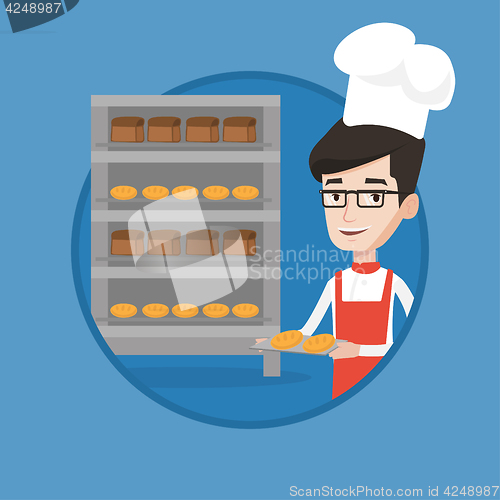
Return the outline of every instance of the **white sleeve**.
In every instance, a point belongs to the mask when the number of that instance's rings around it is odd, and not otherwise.
[[[387,341],[386,344],[376,345],[361,345],[360,347],[359,356],[368,357],[383,357],[393,344],[392,326],[393,316],[393,301],[392,299],[389,320]],[[393,296],[397,295],[404,309],[406,316],[408,315],[413,303],[414,298],[412,293],[404,281],[396,275],[394,273],[392,288]]]
[[[402,279],[395,275],[394,274],[393,285],[393,289],[395,293],[398,297],[404,309],[406,316],[408,316],[413,303],[414,297],[412,293],[406,284]]]
[[[308,320],[304,326],[299,330],[305,335],[310,336],[314,333],[324,316],[330,304],[334,307],[334,303],[332,300],[330,286],[330,282],[328,282],[325,287],[321,296],[318,302]],[[333,329],[335,330],[335,325],[333,325]]]
[[[392,345],[392,342],[384,344],[378,345],[360,345],[359,356],[366,357],[382,357],[385,355]]]

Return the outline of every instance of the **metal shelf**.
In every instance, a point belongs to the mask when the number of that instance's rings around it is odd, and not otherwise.
[[[148,96],[92,96],[91,138],[92,186],[91,226],[92,230],[91,265],[92,311],[102,335],[115,354],[133,355],[144,354],[182,354],[195,355],[220,354],[259,355],[258,351],[250,349],[256,338],[272,337],[280,331],[280,279],[271,275],[281,268],[279,262],[265,262],[257,256],[225,256],[226,267],[211,264],[206,256],[187,256],[184,250],[180,256],[142,256],[136,266],[133,256],[109,256],[110,232],[126,226],[130,219],[141,225],[147,219],[146,230],[167,226],[188,228],[205,221],[207,226],[224,225],[257,229],[262,249],[279,249],[280,230],[279,190],[280,168],[280,96],[257,96],[152,95]],[[164,318],[152,319],[139,312],[133,318],[123,319],[113,317],[108,310],[120,294],[131,303],[141,303],[143,295],[157,296],[157,290],[171,287],[173,282],[148,281],[158,278],[169,279],[173,268],[180,270],[183,278],[210,278],[214,286],[229,272],[234,279],[248,278],[241,298],[260,305],[260,316],[248,319],[238,318],[232,314],[220,319],[208,318],[201,312],[194,318],[178,318],[171,313]],[[217,143],[193,143],[185,141],[185,134],[180,143],[132,143],[110,142],[111,120],[119,116],[142,116],[146,121],[154,116],[178,116],[184,125],[190,116],[218,116],[220,139]],[[250,184],[260,188],[259,198],[246,201],[229,197],[223,200],[210,200],[203,197],[200,189],[199,203],[174,206],[169,211],[143,196],[140,188],[137,197],[131,200],[116,200],[109,195],[110,183],[144,187],[142,183],[159,184],[166,182],[181,185],[197,178],[201,187],[212,179],[226,179],[228,186]],[[256,143],[223,142],[223,120],[231,116],[254,116],[259,126]],[[264,357],[264,374],[279,375],[279,354],[271,358],[275,353],[261,353]]]
[[[280,210],[239,210],[235,211],[223,210],[203,210],[203,217],[206,222],[280,222]],[[158,222],[200,222],[200,215],[198,210],[171,211],[157,210],[158,211],[150,210],[147,214],[147,219],[149,223]],[[131,210],[91,210],[91,222],[128,222],[137,211]]]
[[[273,201],[272,198],[255,198],[251,200],[243,200],[237,199],[233,197],[228,197],[224,199],[220,200],[213,200],[199,197],[200,204],[207,204],[207,205],[215,203],[234,204],[234,209],[243,203],[269,203]],[[157,200],[152,200],[144,197],[136,196],[135,198],[128,200],[119,200],[111,197],[105,198],[96,198],[94,202],[103,203],[128,203],[126,204],[135,203],[153,203]],[[227,207],[227,209],[231,209],[232,207]],[[150,207],[154,209],[154,206]]]
[[[94,107],[193,107],[197,108],[212,107],[280,107],[280,95],[229,95],[221,96],[213,95],[209,97],[202,95],[95,95],[91,97],[91,106]]]
[[[256,142],[252,143],[247,142],[241,143],[220,141],[211,143],[205,142],[185,142],[169,143],[151,142],[147,141],[140,143],[117,142],[112,142],[96,143],[95,148],[108,148],[109,151],[118,151],[122,150],[129,151],[133,150],[146,151],[195,151],[199,150],[210,151],[218,151],[216,150],[227,151],[232,150],[241,152],[248,151],[262,150],[265,148],[272,148],[273,143],[260,143]]]
[[[131,266],[129,267],[91,267],[91,279],[169,279],[170,275],[165,267],[148,267],[146,272]],[[274,276],[275,269],[279,268],[279,264],[276,266],[256,267],[239,269],[231,267],[231,279],[280,279]],[[227,279],[227,274],[221,277],[220,268],[216,268],[204,267],[191,270],[186,269],[185,274],[181,279]]]
[[[182,325],[187,326],[200,326],[204,325],[211,326],[229,326],[236,327],[254,325],[261,325],[272,322],[272,318],[252,317],[254,318],[241,318],[233,316],[227,316],[223,318],[211,318],[204,316],[201,310],[197,317],[189,318],[179,318],[170,314],[162,318],[135,317],[129,318],[117,318],[112,316],[107,318],[95,318],[96,324],[106,324],[110,326],[114,325],[116,326],[131,325],[144,327],[155,326],[166,326],[173,325],[178,326]]]
[[[142,259],[145,264],[157,265],[166,262],[170,265],[175,264],[179,266],[200,263],[205,263],[209,267],[216,267],[220,265],[220,260],[211,265],[207,260],[212,255],[189,255],[185,254],[177,255],[153,255],[146,253],[134,256],[130,255],[114,255],[99,257],[99,256],[94,259],[98,262],[125,262],[134,265],[134,257]],[[250,264],[259,262],[262,258],[258,255],[252,256],[236,256],[223,254],[228,264],[235,265],[240,265],[246,267]],[[248,260],[243,261],[243,257],[256,259],[254,261]]]
[[[100,163],[197,163],[201,164],[208,163],[274,163],[279,164],[280,160],[280,151],[91,151],[91,161],[93,164]]]
[[[117,337],[140,338],[144,338],[161,337],[165,338],[184,337],[210,338],[219,337],[251,337],[255,338],[264,337],[272,337],[279,332],[279,325],[247,325],[243,324],[236,327],[227,325],[216,325],[206,322],[203,326],[185,325],[186,326],[178,325],[170,329],[164,326],[154,325],[148,326],[146,330],[143,326],[131,325],[116,326],[110,325],[100,325],[99,329],[104,338],[110,338]]]

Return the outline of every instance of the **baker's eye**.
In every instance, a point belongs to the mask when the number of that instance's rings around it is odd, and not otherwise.
[[[331,197],[334,202],[339,202],[340,200],[340,195],[337,193],[333,194],[331,194]]]
[[[374,193],[370,195],[370,200],[375,204],[379,203],[381,199],[381,195],[377,193]]]

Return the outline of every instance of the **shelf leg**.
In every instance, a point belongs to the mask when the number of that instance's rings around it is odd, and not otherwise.
[[[267,351],[263,353],[263,377],[280,377],[280,352],[275,352]]]

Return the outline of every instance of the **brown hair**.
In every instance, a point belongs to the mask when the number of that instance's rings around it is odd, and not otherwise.
[[[322,174],[329,174],[342,172],[390,155],[390,175],[396,179],[399,191],[407,193],[413,193],[416,187],[425,149],[425,140],[416,138],[403,132],[387,127],[372,125],[363,125],[347,127],[341,118],[313,148],[309,158],[310,170],[317,181],[322,182]],[[399,205],[406,199],[407,194],[399,194]]]

